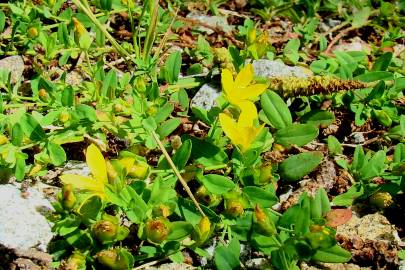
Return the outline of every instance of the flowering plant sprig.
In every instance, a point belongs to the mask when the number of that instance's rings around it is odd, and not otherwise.
[[[236,123],[228,114],[222,113],[219,114],[219,118],[222,128],[224,132],[234,145],[238,146],[242,152],[246,152],[251,146],[258,135],[264,126],[256,127],[255,123],[258,118],[257,110],[253,102],[247,101],[240,101],[239,105],[241,112]]]
[[[238,107],[240,107],[240,103],[243,101],[253,101],[266,90],[268,86],[265,84],[252,84],[253,79],[254,75],[253,67],[250,63],[239,72],[234,81],[231,71],[228,69],[223,69],[221,76],[221,81],[225,96],[229,103]]]

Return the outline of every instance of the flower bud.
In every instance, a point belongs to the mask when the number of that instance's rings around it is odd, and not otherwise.
[[[172,213],[172,209],[168,206],[164,204],[159,204],[153,208],[153,215],[159,217],[165,217],[165,218],[171,215]]]
[[[157,109],[156,106],[153,105],[148,107],[146,112],[148,116],[153,116],[157,113]]]
[[[59,120],[61,123],[65,123],[69,121],[70,119],[70,113],[66,111],[62,111],[59,115]]]
[[[118,104],[114,104],[114,108],[113,106],[114,112],[119,113],[123,111],[123,106],[122,105],[117,103]]]
[[[39,33],[37,28],[35,27],[31,27],[27,30],[27,34],[29,38],[33,38],[37,37]]]
[[[135,87],[138,92],[143,93],[147,90],[146,89],[145,78],[142,76],[138,76],[137,78],[136,76],[135,83]]]
[[[62,186],[61,202],[62,206],[66,209],[69,210],[73,208],[77,200],[75,195],[74,194],[74,190],[73,185],[69,184]]]
[[[371,205],[372,205],[379,209],[384,209],[390,207],[393,203],[393,199],[390,193],[386,192],[378,191],[371,196],[369,200]]]
[[[244,205],[240,200],[236,199],[226,199],[225,202],[225,211],[226,215],[231,216],[229,217],[235,218],[241,216],[244,212]]]
[[[110,184],[114,184],[119,176],[116,170],[110,160],[106,160],[106,167],[107,171],[108,181]]]
[[[171,231],[171,225],[168,219],[167,219],[163,217],[158,218],[147,221],[145,225],[145,229],[146,237],[148,241],[153,243],[158,244],[164,241],[170,233]]]
[[[269,236],[273,235],[273,234],[277,233],[277,231],[274,223],[261,207],[257,204],[254,211],[253,220],[255,227],[256,231],[264,235]]]
[[[1,134],[0,137],[0,145],[2,145],[8,143],[9,141],[7,137],[5,135]]]
[[[39,97],[42,101],[46,101],[48,97],[48,95],[47,91],[43,88],[42,88],[38,91],[38,95]]]
[[[222,200],[221,196],[214,194],[213,194],[207,190],[204,186],[200,186],[195,194],[197,201],[201,202],[205,205],[209,207],[213,207],[218,205],[221,201]]]
[[[208,217],[204,216],[206,217],[202,217],[195,229],[193,236],[194,240],[196,241],[198,245],[200,245],[207,241],[212,231],[211,223]]]
[[[247,43],[250,44],[254,43],[255,39],[256,41],[257,36],[256,29],[254,28],[252,29],[250,29],[249,33],[248,31],[247,39]]]
[[[171,145],[173,149],[173,150],[177,150],[181,147],[182,143],[181,137],[177,135],[173,135],[175,136],[172,136],[171,141]]]
[[[266,184],[272,181],[274,178],[272,174],[272,167],[271,163],[265,163],[267,164],[262,164],[260,167],[260,175],[258,181],[259,183],[257,184]]]
[[[97,260],[100,264],[108,269],[115,270],[127,270],[132,268],[133,266],[133,259],[130,253],[126,250],[122,248],[115,248],[117,249],[105,250],[101,251],[96,254],[96,258]]]
[[[147,175],[148,176],[150,169],[149,165],[146,162],[138,160],[135,160],[134,164],[130,169],[128,172],[128,175],[134,178],[136,178],[142,180],[146,179]]]
[[[77,18],[73,17],[72,20],[74,24],[74,26],[75,38],[79,38],[83,35],[87,33],[87,31],[84,26]]]
[[[336,241],[335,239],[335,235],[332,230],[325,226],[317,225],[313,225],[311,226],[310,227],[310,232],[305,235],[305,239],[313,249],[324,248],[322,249],[328,248],[334,245],[335,245]]]
[[[112,222],[108,220],[101,220],[97,222],[92,226],[92,231],[96,239],[100,241],[102,243],[107,243],[112,242],[116,239],[118,232],[119,225]]]
[[[86,259],[84,255],[75,252],[62,264],[61,269],[70,270],[85,270],[86,268]]]

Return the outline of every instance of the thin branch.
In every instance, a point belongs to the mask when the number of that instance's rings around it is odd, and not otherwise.
[[[182,185],[185,190],[203,217],[207,215],[203,212],[200,206],[187,184],[187,183],[181,175],[179,171],[168,153],[165,148],[156,132],[152,131],[152,135],[157,143],[163,154],[168,162],[170,166]]]

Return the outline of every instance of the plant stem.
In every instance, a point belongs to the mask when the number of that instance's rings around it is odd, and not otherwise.
[[[181,175],[179,171],[166,150],[159,137],[156,133],[155,131],[151,131],[152,135],[157,143],[163,154],[168,162],[170,166],[182,185],[185,190],[203,217],[207,215],[203,212],[199,204],[188,186],[186,182]]]
[[[110,42],[115,49],[122,55],[126,57],[129,57],[132,61],[135,59],[132,59],[131,54],[125,50],[105,28],[98,20],[92,12],[92,11],[88,9],[85,5],[82,4],[80,0],[72,0],[73,3],[81,9],[105,36]],[[87,3],[87,0],[84,0],[85,3]]]

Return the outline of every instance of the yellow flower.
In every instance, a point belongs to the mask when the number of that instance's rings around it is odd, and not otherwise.
[[[232,104],[238,106],[240,102],[248,100],[252,101],[266,90],[267,86],[266,84],[251,84],[254,75],[253,66],[250,63],[239,72],[234,81],[231,71],[228,69],[223,69],[221,76],[221,81],[224,92],[227,100]]]
[[[102,154],[98,148],[92,143],[87,149],[86,154],[86,162],[91,171],[92,177],[82,176],[81,175],[65,174],[60,176],[61,181],[65,185],[70,184],[76,189],[80,191],[86,192],[90,194],[88,198],[95,196],[97,196],[104,200],[106,197],[105,189],[105,185],[108,184],[107,170],[106,163]]]
[[[254,122],[258,117],[257,111],[255,106],[252,102],[248,101],[243,101],[238,104],[241,110],[237,123],[231,117],[224,113],[220,113],[219,116],[220,123],[224,132],[234,145],[240,147],[241,151],[244,152],[248,150],[264,126],[256,127],[254,126]]]

